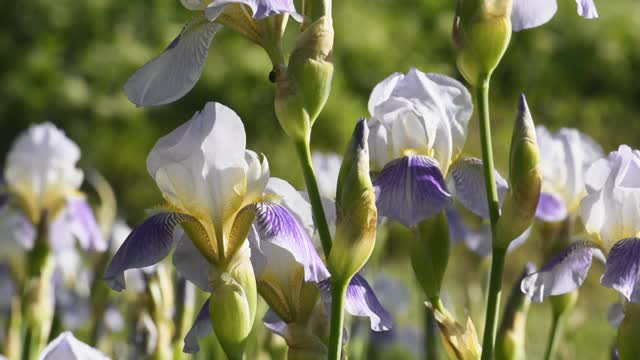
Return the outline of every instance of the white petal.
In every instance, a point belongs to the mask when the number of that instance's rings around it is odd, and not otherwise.
[[[190,91],[199,79],[205,64],[210,44],[216,33],[222,26],[210,21],[203,16],[199,16],[187,23],[180,34],[172,41],[164,52],[147,63],[132,75],[125,85],[124,90],[129,100],[138,106],[150,106],[170,103],[180,98]]]
[[[319,191],[321,196],[330,199],[335,199],[336,193],[337,181],[342,162],[342,158],[340,155],[333,153],[324,153],[314,152],[312,155],[312,161],[318,184]]]
[[[388,99],[395,87],[398,82],[404,78],[404,74],[396,72],[386,78],[376,85],[372,91],[369,99],[368,106],[369,113],[373,116],[375,116],[375,110],[378,104],[383,102]]]
[[[72,333],[67,331],[63,333],[51,342],[43,351],[39,356],[39,360],[108,360],[108,357],[98,350],[80,341],[74,337]]]
[[[537,27],[546,23],[554,16],[557,10],[557,5],[556,0],[513,0],[511,18],[512,30],[517,32],[523,30]]]
[[[192,214],[208,213],[214,221],[215,226],[219,226],[242,206],[246,185],[245,134],[243,125],[238,115],[229,108],[219,103],[207,103],[204,109],[174,131],[158,140],[147,159],[147,168],[168,202]]]
[[[256,153],[248,149],[245,154],[245,159],[247,163],[247,170],[246,174],[247,178],[247,193],[245,197],[244,205],[258,201],[261,196],[262,196],[270,176],[269,164],[265,156],[262,154],[262,162]]]

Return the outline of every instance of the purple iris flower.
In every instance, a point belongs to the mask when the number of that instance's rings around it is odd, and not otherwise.
[[[540,26],[551,20],[557,11],[557,0],[513,0],[512,6],[511,19],[512,27],[513,31],[519,31]],[[590,19],[597,18],[598,14],[593,0],[576,0],[578,14],[582,17]]]
[[[617,151],[612,152],[606,157],[598,160],[591,165],[585,174],[586,195],[580,204],[580,215],[587,231],[594,241],[582,241],[573,243],[541,268],[539,272],[529,275],[522,281],[521,289],[535,301],[540,303],[546,296],[563,294],[580,287],[586,277],[594,256],[606,263],[606,269],[600,283],[619,292],[630,302],[640,302],[640,219],[640,152],[622,144]]]
[[[480,216],[487,217],[488,212],[482,163],[479,159],[460,157],[467,135],[467,126],[473,110],[471,96],[465,87],[457,81],[444,75],[421,72],[412,68],[407,74],[395,73],[375,86],[368,101],[371,118],[368,123],[370,128],[369,145],[372,171],[377,174],[374,181],[379,215],[394,219],[410,228],[450,207],[454,196],[466,207]],[[497,173],[496,179],[501,200],[507,190],[507,182]]]

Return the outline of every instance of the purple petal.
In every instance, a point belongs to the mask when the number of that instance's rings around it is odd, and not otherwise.
[[[144,65],[129,78],[124,86],[124,90],[130,101],[138,106],[150,106],[166,104],[177,100],[182,97],[192,89],[198,80],[204,68],[210,44],[216,33],[222,26],[208,20],[203,16],[195,18],[185,25],[182,31],[169,45],[164,52]]]
[[[548,22],[555,14],[557,10],[557,5],[556,0],[514,0],[513,2],[511,16],[512,30],[515,32],[540,26]]]
[[[272,332],[284,338],[284,335],[287,325],[275,312],[270,309],[265,313],[263,318],[263,322],[268,329]]]
[[[561,198],[551,193],[543,192],[540,195],[535,215],[537,219],[546,222],[556,222],[564,220],[567,217],[568,213],[566,206]]]
[[[609,323],[613,328],[617,329],[623,320],[624,318],[624,308],[622,302],[616,302],[609,307],[607,315],[607,319]]]
[[[174,229],[182,222],[186,220],[189,216],[181,213],[159,213],[148,218],[139,226],[135,228],[115,254],[106,270],[103,278],[111,288],[117,291],[122,291],[125,287],[124,276],[124,271],[136,268],[143,268],[158,263],[168,255],[172,248],[174,240]]]
[[[640,302],[640,286],[639,282],[640,278],[638,274],[640,267],[640,238],[629,238],[617,242],[610,251],[606,261],[606,269],[604,274],[601,279],[602,285],[613,289],[621,293],[628,300],[634,302]]]
[[[3,249],[0,258],[21,254],[25,249],[29,250],[33,248],[36,235],[36,229],[26,216],[20,211],[15,210],[7,206],[0,210],[0,234],[3,234],[0,238],[0,243]]]
[[[368,317],[370,320],[370,326],[373,331],[388,331],[393,325],[393,320],[390,314],[386,311],[377,298],[373,290],[361,275],[357,274],[351,280],[347,290],[345,301],[345,309],[350,315],[357,316]],[[326,279],[318,285],[325,303],[331,304],[331,283],[330,279]]]
[[[464,158],[456,162],[451,169],[451,188],[454,195],[463,206],[477,215],[483,218],[489,218],[489,212],[487,198],[483,164],[481,160],[476,158]],[[505,195],[508,190],[508,185],[505,179],[495,170],[495,179],[501,206]]]
[[[284,207],[278,204],[277,203],[258,203],[253,205],[256,217],[254,224],[255,232],[258,236],[260,242],[268,242],[277,246],[289,252],[299,264],[303,265],[305,269],[305,281],[309,281],[317,283],[329,277],[329,272],[319,256],[315,248],[308,235],[291,213]],[[277,266],[277,264],[270,264],[267,259],[267,266]],[[253,249],[253,251],[259,251],[259,249]]]
[[[573,243],[553,258],[537,272],[527,276],[521,281],[521,290],[531,298],[536,303],[542,302],[545,297],[564,294],[579,288],[585,280],[592,262],[592,256],[603,258],[602,252],[592,243],[588,241],[579,241]]]
[[[441,211],[449,207],[452,201],[444,181],[439,165],[431,158],[420,155],[409,155],[391,162],[387,164],[376,178],[374,184],[376,195],[376,201],[379,214],[394,219],[411,228],[424,220],[434,216]]]
[[[492,238],[490,226],[489,224],[483,224],[478,229],[472,230],[467,230],[463,241],[467,248],[483,259],[492,255]],[[529,237],[531,233],[531,227],[530,227],[512,241],[509,244],[507,251],[511,252],[523,244]]]
[[[209,316],[209,299],[203,305],[196,318],[192,327],[185,337],[183,351],[185,353],[197,353],[200,349],[198,342],[201,338],[207,337],[213,333],[213,328]]]
[[[226,5],[236,3],[246,5],[252,9],[254,19],[259,20],[268,17],[280,14],[289,14],[298,22],[302,22],[303,16],[296,11],[293,0],[219,0],[213,2],[206,10],[208,18],[211,20],[215,19],[221,12],[221,8]]]
[[[208,272],[210,265],[206,258],[203,256],[186,234],[183,233],[179,238],[173,256],[173,263],[179,274],[202,290],[204,291],[211,292],[212,290],[208,280]]]
[[[454,207],[446,209],[447,220],[449,228],[450,240],[455,244],[459,243],[464,241],[468,233],[467,226],[464,224],[462,216],[458,210]]]
[[[65,211],[67,215],[68,226],[77,239],[80,245],[84,250],[88,250],[102,252],[107,250],[107,243],[103,237],[92,210],[85,198],[68,198]]]
[[[585,18],[591,19],[598,18],[598,13],[595,4],[593,0],[576,0],[578,13],[581,16]]]

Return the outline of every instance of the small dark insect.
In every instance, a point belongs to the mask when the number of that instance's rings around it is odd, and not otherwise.
[[[274,69],[270,71],[268,78],[271,83],[275,83],[276,81],[276,70]]]

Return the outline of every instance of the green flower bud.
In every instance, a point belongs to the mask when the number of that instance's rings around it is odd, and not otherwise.
[[[228,264],[226,272],[219,272],[215,267],[211,268],[209,275],[212,291],[209,306],[210,318],[215,334],[227,356],[231,359],[242,359],[245,351],[246,343],[251,331],[255,318],[257,297],[256,292],[256,285],[252,266],[247,251],[241,253]]]
[[[495,355],[495,360],[523,360],[526,358],[525,345],[526,333],[526,321],[531,301],[520,289],[521,280],[527,275],[535,271],[534,266],[529,262],[521,275],[514,284],[508,299],[505,309],[502,322],[496,338]]]
[[[458,51],[457,56],[457,64],[460,71],[467,81],[474,86],[479,85],[482,80],[490,75],[499,63],[508,46],[512,32],[510,15],[511,11],[511,0],[458,0],[456,14],[453,27],[453,39]]]
[[[502,214],[497,224],[497,244],[499,248],[506,249],[509,243],[532,225],[534,219],[541,188],[541,172],[539,162],[539,154],[534,125],[524,95],[520,98],[519,111],[513,131],[510,154],[510,186],[509,191],[505,197],[502,209]]]
[[[275,104],[276,114],[282,127],[289,137],[299,140],[308,138],[313,124],[328,99],[330,92],[334,69],[331,57],[333,46],[334,34],[331,16],[322,16],[304,28],[303,32],[298,37],[286,71],[276,76],[276,82],[277,86]]]
[[[361,119],[357,124],[342,163],[338,179],[336,195],[336,233],[328,261],[331,274],[342,279],[349,279],[363,267],[371,255],[375,245],[377,218],[377,210],[375,200],[375,194],[369,173],[368,127],[365,120]]]
[[[411,253],[412,266],[415,274],[428,299],[434,304],[439,302],[441,287],[448,261],[450,244],[448,223],[445,213],[442,212],[432,218],[419,223],[416,229],[416,238],[413,242]]]
[[[640,304],[628,303],[624,305],[624,313],[625,315],[623,320],[618,328],[617,337],[617,343],[620,360],[626,360],[637,359],[638,354],[640,354]]]

